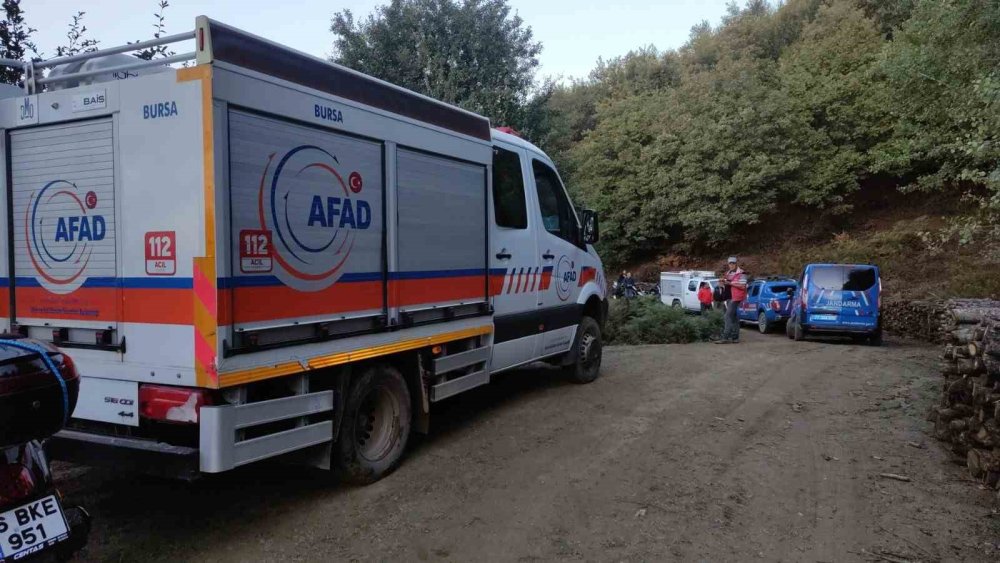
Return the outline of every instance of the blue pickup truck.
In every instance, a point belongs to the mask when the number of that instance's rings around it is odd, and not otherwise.
[[[797,282],[793,279],[784,277],[774,277],[752,281],[748,288],[747,298],[742,302],[739,312],[739,317],[742,322],[755,323],[761,333],[767,333],[776,327],[787,322],[790,314],[793,295],[798,286]]]

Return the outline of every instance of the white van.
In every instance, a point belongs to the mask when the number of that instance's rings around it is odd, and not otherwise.
[[[700,304],[697,294],[701,282],[707,282],[713,291],[718,283],[717,273],[710,271],[686,270],[688,271],[660,272],[660,298],[662,303],[675,308],[682,308],[689,311],[700,312]]]
[[[3,251],[0,320],[10,331],[52,342],[69,352],[83,375],[80,400],[69,428],[50,442],[52,456],[185,476],[218,472],[277,455],[295,453],[305,464],[339,467],[351,481],[370,482],[393,470],[412,430],[427,431],[431,404],[487,383],[494,373],[539,360],[561,365],[573,381],[588,382],[598,377],[606,302],[604,270],[592,245],[599,235],[596,215],[575,210],[550,158],[523,139],[491,129],[488,119],[200,17],[193,32],[122,47],[26,64],[26,93],[0,102],[0,120],[7,159]],[[138,48],[193,40],[194,52],[156,61],[79,65]],[[196,64],[177,69],[162,65],[190,59]]]

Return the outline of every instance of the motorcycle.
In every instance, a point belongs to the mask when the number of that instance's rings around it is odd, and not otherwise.
[[[63,428],[76,405],[79,389],[80,377],[70,357],[49,344],[17,336],[0,336],[0,562],[22,561],[48,554],[66,560],[86,544],[90,528],[90,515],[81,507],[63,508],[61,496],[54,485],[50,468],[41,441]]]

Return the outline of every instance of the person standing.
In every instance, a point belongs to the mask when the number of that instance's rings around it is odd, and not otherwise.
[[[701,308],[701,314],[704,315],[712,309],[713,301],[713,292],[708,283],[704,281],[700,282],[700,283],[697,295]]]
[[[725,286],[721,277],[716,282],[716,284],[713,290],[713,294],[714,308],[725,313],[726,303],[730,297],[730,293],[729,288]]]
[[[725,324],[721,339],[716,343],[739,343],[740,324],[738,316],[739,308],[746,297],[747,291],[746,275],[739,267],[737,257],[731,256],[728,261],[728,270],[721,282],[730,290],[730,297],[726,305]]]

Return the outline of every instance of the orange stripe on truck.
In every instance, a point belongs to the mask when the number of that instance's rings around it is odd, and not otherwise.
[[[471,337],[493,333],[492,325],[481,326],[429,336],[410,339],[344,352],[317,356],[307,359],[304,369],[311,370],[327,368],[354,362],[417,349]],[[298,362],[287,362],[277,365],[219,374],[219,387],[228,387],[245,384],[266,379],[303,372],[303,365]]]
[[[18,287],[16,291],[18,317],[26,318],[93,321],[114,323],[119,321],[134,323],[188,325],[192,322],[190,290],[181,289],[145,288],[81,288],[68,295],[56,295],[40,287]],[[0,312],[7,313],[9,300],[6,295],[9,291],[4,287]]]
[[[218,309],[216,255],[215,181],[212,85],[212,69],[210,65],[199,65],[190,68],[178,69],[176,75],[177,82],[200,81],[202,102],[202,123],[203,177],[204,256],[194,258],[194,298],[193,311],[194,323],[196,384],[201,387],[218,387],[217,361],[218,339]]]

